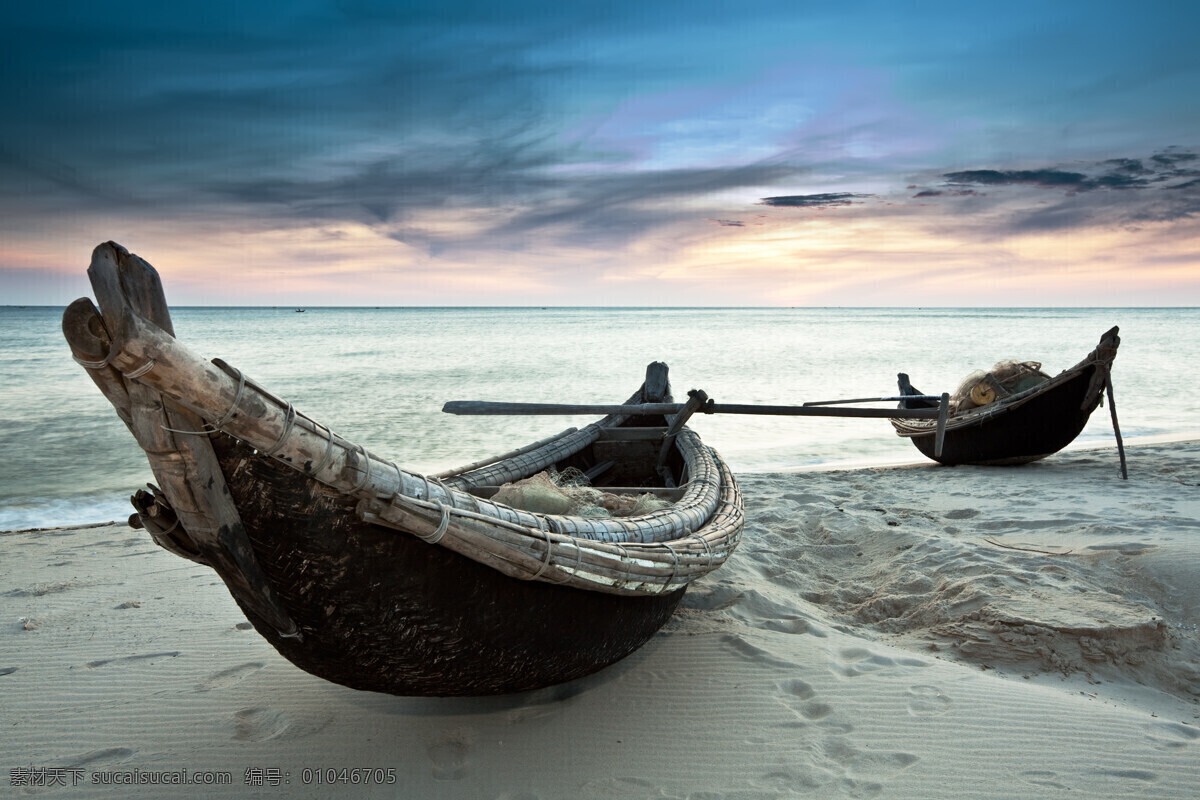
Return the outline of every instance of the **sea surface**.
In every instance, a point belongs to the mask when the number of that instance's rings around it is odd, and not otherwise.
[[[181,308],[172,309],[177,337],[204,358],[222,358],[311,417],[376,453],[414,471],[435,471],[461,465],[591,421],[593,417],[461,417],[440,412],[448,400],[621,403],[638,387],[651,360],[668,362],[676,399],[699,387],[718,403],[799,404],[808,401],[895,395],[897,371],[908,372],[915,386],[930,394],[953,390],[968,373],[1007,358],[1039,361],[1050,375],[1081,361],[1108,328],[1119,324],[1122,340],[1112,378],[1121,432],[1127,441],[1149,436],[1200,437],[1200,308],[1007,309],[357,308]],[[115,413],[71,356],[60,329],[62,308],[0,306],[0,438],[0,531],[126,519],[129,494],[154,479],[143,455]],[[689,423],[740,473],[787,471],[819,465],[890,464],[924,461],[911,443],[896,436],[887,420],[709,415]],[[1108,407],[1098,410],[1074,447],[1114,443]]]

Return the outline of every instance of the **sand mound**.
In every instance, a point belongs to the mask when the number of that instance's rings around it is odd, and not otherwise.
[[[1108,454],[1076,453],[1018,468],[934,467],[828,473],[817,479],[816,492],[792,491],[772,496],[770,487],[780,476],[743,480],[746,496],[764,505],[753,510],[743,558],[756,561],[770,580],[798,594],[821,615],[878,639],[918,652],[1020,674],[1055,673],[1126,679],[1191,700],[1200,698],[1200,647],[1195,626],[1198,591],[1196,574],[1177,569],[1172,582],[1159,575],[1162,561],[1199,563],[1195,548],[1176,549],[1175,542],[1196,533],[1195,504],[1184,493],[1184,465],[1157,464],[1148,451],[1133,450],[1131,481],[1121,481]],[[811,476],[800,473],[785,480],[800,490]],[[1138,502],[1141,495],[1161,498],[1152,503]]]

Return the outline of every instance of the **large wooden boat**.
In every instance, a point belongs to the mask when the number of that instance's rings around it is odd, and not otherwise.
[[[1117,326],[1103,334],[1095,349],[1076,365],[1052,377],[1038,371],[1026,389],[1021,382],[1011,391],[989,376],[973,385],[976,402],[965,401],[951,412],[945,424],[944,444],[940,453],[935,453],[935,425],[928,419],[893,419],[892,423],[898,435],[909,438],[924,455],[943,464],[1010,465],[1032,462],[1057,452],[1074,440],[1082,430],[1109,386],[1111,368],[1120,342]],[[901,396],[921,396],[920,392],[911,386],[908,375],[901,372],[898,377]],[[934,405],[928,399],[900,400],[900,409],[926,408]]]
[[[412,473],[329,430],[221,360],[205,361],[177,342],[157,272],[150,265],[111,242],[96,248],[88,272],[99,307],[84,297],[66,309],[62,326],[75,358],[87,371],[146,453],[158,485],[135,494],[132,524],[145,528],[161,547],[215,569],[253,626],[287,659],[312,674],[353,688],[405,695],[486,695],[534,689],[584,676],[615,662],[644,644],[669,618],[690,583],[719,567],[738,545],[744,518],[742,498],[728,466],[683,423],[687,413],[637,416],[616,414],[500,456],[437,475]],[[528,511],[492,499],[500,487],[552,469],[583,473],[618,506],[642,494],[658,498],[655,510],[610,517]],[[629,403],[670,403],[666,365],[655,363]]]

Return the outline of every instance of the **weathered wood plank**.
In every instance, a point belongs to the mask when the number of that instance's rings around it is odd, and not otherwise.
[[[240,585],[242,598],[284,635],[294,635],[297,629],[283,610],[257,563],[236,508],[230,498],[218,460],[208,440],[203,419],[135,378],[142,369],[153,369],[155,362],[150,356],[141,367],[128,368],[123,380],[129,400],[130,426],[170,504],[191,542],[226,581]],[[100,316],[107,331],[115,328],[126,334],[137,328],[133,320],[156,327],[162,334],[173,339],[173,326],[159,275],[152,266],[111,242],[96,248],[88,273],[101,304]]]
[[[69,305],[64,311],[62,323],[63,332],[72,352],[73,358],[86,370],[89,377],[109,402],[123,422],[132,430],[131,401],[123,377],[107,360],[112,344],[99,311],[88,298],[80,298]]]

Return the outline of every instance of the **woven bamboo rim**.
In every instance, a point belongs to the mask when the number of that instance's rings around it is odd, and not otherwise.
[[[540,528],[513,524],[467,509],[449,509],[424,501],[398,497],[389,502],[361,501],[357,512],[367,521],[416,533],[443,527],[443,509],[450,516],[439,544],[497,568],[510,576],[620,594],[659,594],[671,592],[716,569],[729,557],[739,543],[744,524],[743,498],[731,472],[710,448],[702,447],[703,453],[717,471],[719,483],[717,508],[699,528],[668,541],[617,543],[585,539]],[[551,515],[537,515],[545,521]]]

